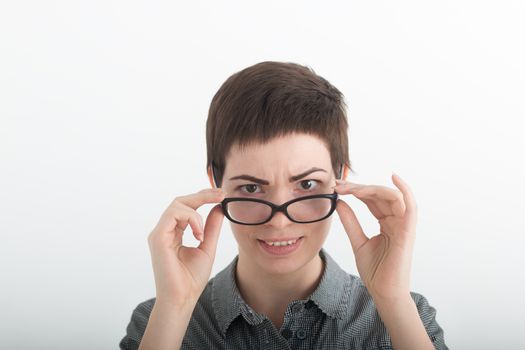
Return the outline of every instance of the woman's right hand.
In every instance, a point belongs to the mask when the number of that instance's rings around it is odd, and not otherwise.
[[[156,301],[182,307],[189,305],[196,304],[208,281],[214,261],[219,234],[224,216],[220,205],[214,206],[208,216],[204,226],[202,218],[196,209],[207,203],[219,203],[226,197],[221,188],[217,189],[206,189],[189,195],[177,197],[163,213],[158,223],[148,237],[148,242],[150,250],[156,287]],[[182,245],[182,238],[184,231],[189,224],[196,239],[201,241],[198,247],[186,247]]]

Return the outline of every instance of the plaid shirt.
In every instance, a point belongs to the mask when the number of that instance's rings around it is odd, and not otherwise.
[[[239,292],[235,280],[235,270],[238,259],[238,254],[229,265],[208,282],[196,305],[183,340],[181,349],[273,349],[393,349],[390,337],[366,288],[360,278],[342,270],[329,254],[322,248],[319,253],[325,266],[322,278],[315,291],[307,299],[292,301],[286,308],[283,325],[279,331],[266,316],[258,313],[246,304]],[[156,298],[152,298],[141,303],[134,309],[124,337],[120,342],[120,349],[138,349]],[[425,328],[436,349],[449,350],[444,341],[444,332],[435,319],[436,311],[422,294],[410,292]]]

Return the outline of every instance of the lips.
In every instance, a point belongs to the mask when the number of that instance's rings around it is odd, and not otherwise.
[[[298,236],[296,237],[291,237],[277,238],[259,239],[258,239],[259,241],[272,242],[292,241],[294,241],[304,236]]]
[[[285,256],[294,252],[299,249],[303,242],[303,237],[299,237],[293,244],[281,245],[275,246],[277,245],[270,245],[261,240],[258,239],[259,245],[266,253],[275,256]]]

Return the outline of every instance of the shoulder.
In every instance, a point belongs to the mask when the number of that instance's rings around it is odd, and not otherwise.
[[[119,344],[120,349],[137,349],[139,345],[146,328],[151,312],[155,303],[156,298],[152,298],[139,303],[132,311],[131,318],[126,328],[126,334],[121,340]]]
[[[219,330],[216,326],[215,317],[212,307],[211,296],[211,287],[214,279],[209,280],[196,305],[192,314],[185,337],[183,341],[183,346],[192,344],[198,339],[198,335],[204,332],[209,335],[213,333],[217,334],[214,330]],[[141,302],[134,308],[129,322],[126,328],[126,333],[120,342],[120,349],[137,349],[143,336],[150,317],[151,313],[156,301],[154,297]]]
[[[346,307],[346,316],[342,321],[344,332],[354,343],[359,338],[364,343],[358,344],[364,348],[373,348],[378,346],[387,349],[391,344],[391,339],[372,298],[359,276],[347,273],[348,295],[345,303]],[[436,349],[448,349],[445,344],[444,339],[444,332],[436,320],[436,309],[431,305],[426,297],[422,294],[411,290],[410,294],[416,305],[418,312],[428,334]]]
[[[410,293],[412,298],[416,304],[419,315],[430,338],[436,349],[448,349],[445,344],[444,337],[444,331],[438,323],[436,318],[437,312],[436,308],[430,304],[427,298],[423,295],[419,293],[411,291]]]

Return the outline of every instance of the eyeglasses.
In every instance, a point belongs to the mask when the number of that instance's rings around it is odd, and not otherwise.
[[[320,221],[326,219],[333,213],[336,208],[338,194],[334,192],[331,194],[322,194],[312,195],[296,198],[280,205],[275,204],[261,199],[238,197],[225,198],[221,203],[221,205],[224,215],[232,222],[245,225],[259,225],[270,221],[277,212],[282,212],[292,221],[296,223],[310,223]]]

